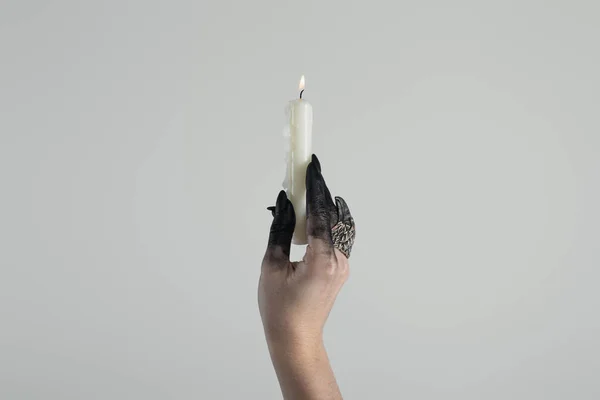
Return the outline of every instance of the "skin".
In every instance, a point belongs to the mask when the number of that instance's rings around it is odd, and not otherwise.
[[[338,293],[349,276],[349,264],[345,255],[333,247],[331,229],[338,221],[338,211],[323,177],[319,160],[314,155],[307,169],[307,223],[308,245],[302,261],[291,262],[289,256],[295,221],[294,209],[284,191],[279,192],[275,207],[269,207],[273,215],[268,245],[262,264],[258,293],[259,308],[272,361],[285,399],[319,400],[342,399],[340,392],[323,343],[323,330]],[[336,198],[337,203],[348,209],[342,198]]]

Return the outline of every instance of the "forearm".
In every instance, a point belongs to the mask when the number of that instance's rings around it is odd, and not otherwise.
[[[320,340],[313,344],[289,344],[281,345],[270,343],[269,348],[271,356],[280,385],[285,400],[340,400],[342,397],[334,376],[323,342]]]

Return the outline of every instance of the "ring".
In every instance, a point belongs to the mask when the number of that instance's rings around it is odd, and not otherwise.
[[[334,247],[336,248],[346,256],[346,258],[349,258],[355,238],[355,226],[353,218],[351,217],[346,219],[339,221],[331,230],[333,242]]]

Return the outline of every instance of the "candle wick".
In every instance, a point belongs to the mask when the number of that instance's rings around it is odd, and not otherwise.
[[[302,94],[303,96],[304,89],[302,89],[300,93],[299,98],[302,99]]]

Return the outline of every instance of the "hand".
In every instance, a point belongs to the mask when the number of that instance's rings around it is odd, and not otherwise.
[[[300,392],[304,393],[303,398],[341,398],[327,359],[322,342],[323,328],[339,291],[348,278],[349,266],[347,256],[335,247],[331,229],[341,221],[352,225],[350,247],[346,246],[344,251],[349,254],[354,235],[353,221],[345,201],[337,196],[335,204],[321,173],[321,166],[315,155],[307,168],[306,182],[307,192],[307,223],[308,245],[302,261],[290,262],[290,247],[295,224],[295,215],[293,207],[284,191],[280,191],[275,207],[270,207],[274,218],[272,223],[267,250],[263,260],[258,294],[260,311],[270,351],[285,397],[292,398]],[[315,387],[327,380],[322,390]],[[304,381],[298,375],[306,377],[306,385],[299,384]]]
[[[273,342],[291,341],[296,342],[317,341],[321,339],[324,325],[339,291],[349,276],[348,258],[334,247],[331,230],[339,219],[338,210],[343,210],[350,216],[348,208],[342,198],[335,198],[339,206],[335,205],[321,172],[321,167],[317,157],[313,156],[312,162],[308,165],[306,178],[307,194],[307,216],[308,245],[302,261],[291,263],[289,258],[292,237],[295,225],[295,215],[292,203],[288,200],[284,191],[279,192],[275,207],[270,207],[274,218],[272,223],[267,251],[263,260],[259,289],[259,305],[267,339]]]

